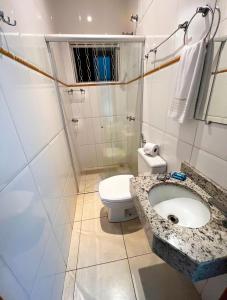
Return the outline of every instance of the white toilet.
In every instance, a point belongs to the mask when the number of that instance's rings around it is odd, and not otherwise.
[[[133,203],[132,197],[130,191],[130,179],[134,175],[118,175],[107,178],[101,181],[99,185],[99,194],[102,202],[108,209],[108,218],[110,222],[117,222],[126,221],[137,217],[137,213]],[[144,153],[143,148],[139,148],[138,151],[138,171],[139,175],[161,174],[166,172],[166,162],[159,156],[153,157],[149,156]]]

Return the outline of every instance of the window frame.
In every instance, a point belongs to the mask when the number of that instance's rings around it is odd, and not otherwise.
[[[90,42],[92,43],[77,43],[73,42],[75,43],[69,43],[71,62],[73,65],[74,77],[75,83],[84,84],[88,84],[101,83],[99,84],[106,83],[119,83],[120,69],[120,47],[119,43],[104,43],[106,44]],[[79,78],[77,70],[75,57],[74,52],[74,48],[114,48],[115,50],[115,76],[118,80],[106,81],[83,81],[79,81]]]

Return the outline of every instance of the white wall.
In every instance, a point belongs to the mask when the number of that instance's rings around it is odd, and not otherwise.
[[[0,150],[0,256],[0,295],[5,299],[44,299],[53,300],[60,299],[63,285],[76,203],[75,199],[76,189],[57,98],[56,92],[52,81],[0,55],[0,135],[1,139]],[[85,1],[25,0],[21,1],[13,0],[1,0],[1,7],[7,16],[17,20],[17,25],[14,29],[0,22],[1,30],[0,45],[34,64],[46,72],[51,73],[51,67],[44,39],[43,33],[103,33],[119,34],[123,31],[133,31],[134,25],[128,21],[132,10],[131,5],[137,1]],[[122,96],[115,96],[123,92],[117,88],[107,92],[117,99],[111,109],[117,109],[118,105],[122,106]],[[92,18],[91,24],[85,19],[89,14]],[[88,95],[93,92],[89,90]],[[100,120],[105,116],[101,115]]]
[[[79,1],[71,0],[67,0],[63,1],[59,0],[48,0],[48,4],[51,9],[53,22],[57,33],[100,34],[120,34],[123,32],[131,32],[135,29],[133,24],[129,20],[132,13],[136,13],[137,5],[137,0],[98,0],[94,1],[88,0]],[[89,15],[92,19],[92,22],[88,22],[87,18]]]
[[[172,99],[175,82],[175,76],[177,68],[177,64],[170,67],[145,78],[144,85],[143,132],[147,140],[160,144],[160,154],[167,161],[169,170],[179,170],[182,161],[186,161],[206,175],[208,177],[227,189],[227,126],[216,124],[206,125],[205,122],[193,120],[184,125],[180,125],[168,118],[167,113]],[[139,22],[137,30],[138,34],[146,35],[147,39],[145,49],[149,49],[156,44],[161,41],[177,27],[179,23],[189,19],[195,11],[197,6],[209,3],[213,6],[215,1],[192,0],[194,1],[180,0],[169,1],[159,0],[139,0]],[[216,300],[224,288],[227,277],[225,275],[197,284],[204,300]],[[182,47],[182,32],[173,38],[158,51],[157,58],[166,60],[169,55],[172,56],[176,55],[175,50]],[[202,35],[206,28],[205,21],[198,18],[193,25],[189,34],[193,38],[192,41],[198,40]],[[227,9],[225,1],[220,0],[223,11],[223,18],[221,26],[222,34],[227,34]],[[145,72],[154,66],[153,62],[154,58],[151,54],[149,59],[145,64]]]
[[[74,217],[76,189],[57,97],[54,85],[52,81],[1,55],[0,57],[0,198],[0,295],[5,299],[16,300],[29,299],[61,299],[62,290]],[[1,29],[5,34],[0,36],[0,44],[5,48],[33,63],[42,69],[51,73],[51,68],[47,51],[43,36],[37,33],[42,32],[53,32],[52,22],[45,1],[28,0],[23,2],[14,0],[1,0],[1,9],[8,15],[17,19],[17,26],[12,28],[0,22]]]

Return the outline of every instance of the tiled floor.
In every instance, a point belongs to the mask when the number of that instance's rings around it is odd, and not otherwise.
[[[151,251],[144,232],[138,219],[120,223],[109,223],[106,210],[103,206],[96,191],[79,195],[77,199],[77,208],[72,236],[67,272],[66,271],[65,286],[63,296],[63,300],[151,300],[195,300],[200,299],[192,283],[179,273],[170,267],[154,254]],[[93,174],[86,179],[89,180],[98,180],[98,175]]]
[[[98,186],[100,181],[108,177],[120,174],[129,174],[131,173],[127,165],[123,165],[121,166],[117,167],[112,167],[108,169],[102,169],[104,170],[98,172],[94,171],[86,172],[86,174],[82,175],[80,179],[79,187],[80,193],[88,193],[98,191]]]

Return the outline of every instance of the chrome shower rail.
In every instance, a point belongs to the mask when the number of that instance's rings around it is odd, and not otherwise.
[[[139,35],[100,35],[90,34],[92,35],[84,34],[46,34],[45,37],[46,42],[78,42],[83,42],[87,43],[88,41],[91,42],[130,42],[145,42],[145,36]]]

